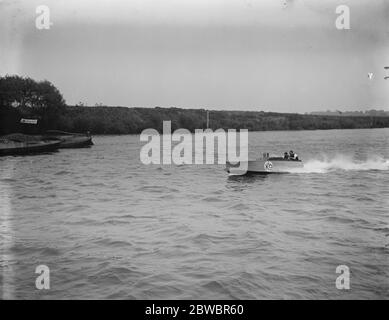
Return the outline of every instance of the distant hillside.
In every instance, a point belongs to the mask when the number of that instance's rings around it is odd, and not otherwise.
[[[4,134],[16,132],[35,133],[42,132],[49,129],[54,129],[72,132],[82,132],[89,131],[94,134],[134,134],[148,128],[154,128],[161,132],[164,120],[172,120],[172,130],[179,128],[185,128],[194,131],[194,129],[205,129],[207,111],[203,109],[157,108],[136,108],[97,106],[93,107],[75,106],[68,106],[57,88],[48,81],[38,82],[30,78],[25,78],[17,76],[0,77],[0,134]],[[380,114],[346,115],[342,114],[330,115],[322,115],[262,112],[236,111],[210,111],[210,128],[215,129],[247,129],[251,131],[278,130],[338,129],[371,128],[378,128],[389,127],[389,116]],[[21,118],[30,119],[38,119],[38,125],[21,124]]]
[[[162,131],[162,120],[172,120],[172,130],[179,128],[185,128],[190,130],[206,128],[206,109],[154,108],[135,108],[99,106],[95,107],[73,106],[64,106],[52,117],[50,122],[46,121],[38,126],[38,131],[43,131],[49,129],[55,129],[73,132],[82,132],[89,131],[94,134],[131,134],[140,133],[143,129],[152,128]],[[361,116],[309,115],[286,113],[239,111],[210,111],[210,128],[215,129],[221,128],[228,129],[247,129],[251,131],[282,130],[342,129],[369,128],[378,128],[389,127],[389,116]],[[25,130],[19,122],[21,118],[40,118],[40,115],[20,107],[1,108],[0,112],[1,124],[0,133],[19,132]]]
[[[58,129],[68,131],[84,131],[88,130],[95,134],[117,134],[138,133],[147,128],[154,128],[162,132],[162,120],[172,120],[172,130],[179,128],[185,128],[191,130],[206,128],[206,109],[154,108],[98,107],[87,107],[67,106],[57,121]],[[210,111],[210,128],[215,129],[221,128],[228,129],[248,129],[252,131],[277,130],[336,129],[373,128],[389,127],[389,117],[369,117],[363,116],[359,117],[331,116],[323,116],[265,112],[231,111]]]
[[[389,117],[389,111],[381,110],[376,110],[372,109],[374,110],[360,111],[332,111],[326,111],[312,112],[309,114],[314,115],[335,116],[368,116],[368,117],[372,116],[376,116]]]

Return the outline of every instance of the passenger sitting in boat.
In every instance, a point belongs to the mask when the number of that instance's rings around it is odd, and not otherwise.
[[[289,153],[289,159],[292,160],[298,160],[298,158],[297,154],[296,154],[291,150]]]
[[[284,155],[284,159],[289,159],[289,157],[288,152],[285,152]]]

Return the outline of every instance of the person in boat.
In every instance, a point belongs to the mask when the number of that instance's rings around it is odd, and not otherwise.
[[[291,150],[289,153],[289,159],[292,160],[298,160],[298,155],[296,154]]]
[[[288,160],[289,158],[288,152],[284,152],[284,159]]]

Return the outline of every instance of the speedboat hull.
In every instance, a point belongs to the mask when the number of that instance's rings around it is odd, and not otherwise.
[[[287,173],[291,172],[294,169],[302,168],[304,163],[300,160],[289,160],[280,158],[272,159],[271,158],[264,160],[250,160],[245,162],[231,163],[227,161],[226,164],[226,171],[231,175],[243,175],[252,173],[257,174]]]
[[[61,140],[60,147],[61,148],[82,148],[89,147],[93,145],[92,138],[87,136],[75,136],[71,137],[65,136],[57,136],[56,138]]]
[[[52,152],[57,150],[60,145],[60,141],[56,140],[50,141],[34,141],[26,142],[8,141],[4,141],[0,142],[0,156],[16,155],[20,155],[36,153]]]
[[[88,134],[70,133],[55,130],[51,130],[51,131],[46,132],[46,137],[48,137],[56,139],[61,141],[59,148],[82,148],[89,147],[93,145],[92,137]]]

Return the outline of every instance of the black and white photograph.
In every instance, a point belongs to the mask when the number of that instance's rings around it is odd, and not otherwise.
[[[140,300],[145,303],[139,313],[148,319],[210,316],[214,319],[249,316],[245,300],[389,300],[389,0],[0,0],[0,300]],[[174,302],[190,301],[184,307]]]

